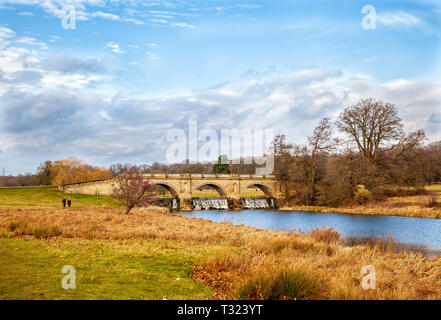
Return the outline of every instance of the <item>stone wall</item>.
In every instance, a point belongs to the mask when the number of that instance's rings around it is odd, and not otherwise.
[[[59,187],[60,190],[66,193],[74,193],[94,195],[111,195],[113,191],[113,187],[114,179],[106,179],[104,180],[97,180],[84,182],[76,183],[61,185]]]

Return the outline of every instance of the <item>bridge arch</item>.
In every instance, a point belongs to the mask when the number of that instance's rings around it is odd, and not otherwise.
[[[257,183],[256,183],[249,185],[248,188],[258,188],[264,193],[266,197],[270,197],[273,198],[274,196],[272,190],[271,192],[271,188],[263,184]]]
[[[223,188],[216,184],[208,182],[204,183],[202,183],[194,187],[191,193],[200,189],[201,187],[208,186],[212,188],[217,191],[220,196],[223,197],[227,197],[228,194],[227,193]]]
[[[165,183],[159,182],[157,183],[153,183],[153,185],[160,186],[166,189],[171,194],[172,198],[179,198],[178,192],[171,186]]]

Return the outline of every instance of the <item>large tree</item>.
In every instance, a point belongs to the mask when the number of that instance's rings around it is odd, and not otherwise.
[[[111,178],[112,174],[111,171],[105,168],[93,167],[73,157],[68,158],[55,161],[50,167],[51,183],[55,185],[76,182],[92,180],[101,179]]]
[[[356,145],[361,155],[374,161],[378,161],[381,151],[396,151],[396,155],[397,159],[405,153],[421,143],[425,137],[424,132],[419,130],[408,135],[404,133],[402,120],[398,115],[398,110],[395,105],[378,100],[370,99],[363,99],[355,105],[346,108],[338,117],[336,124],[340,131],[347,134]]]

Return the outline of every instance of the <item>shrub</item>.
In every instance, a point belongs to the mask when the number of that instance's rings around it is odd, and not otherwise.
[[[355,193],[354,195],[354,199],[357,203],[362,204],[363,204],[372,200],[372,195],[369,191],[369,190],[363,188],[359,188]]]
[[[335,243],[339,242],[341,236],[335,229],[327,227],[324,227],[320,228],[315,228],[308,234],[312,237],[317,241],[324,242],[329,244],[331,243]]]
[[[320,282],[298,270],[282,270],[275,274],[271,273],[259,273],[244,283],[238,290],[238,299],[269,300],[305,299],[311,299],[320,291],[321,287]]]
[[[437,195],[433,194],[430,198],[426,205],[426,207],[430,208],[434,208],[438,206],[439,206],[438,199],[437,200]]]

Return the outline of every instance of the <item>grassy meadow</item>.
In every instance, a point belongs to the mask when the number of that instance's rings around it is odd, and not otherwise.
[[[2,262],[0,266],[0,299],[157,299],[212,299],[212,289],[194,280],[188,275],[192,272],[192,265],[206,255],[207,248],[202,245],[187,246],[177,241],[143,240],[112,241],[87,239],[54,238],[45,240],[14,238],[2,238],[0,242],[0,256]],[[63,265],[73,265],[76,270],[76,290],[65,290],[61,287],[62,271]],[[210,250],[212,254],[225,249],[221,246],[212,246]]]
[[[72,199],[72,206],[76,208],[93,207],[107,206],[116,208],[121,206],[116,200],[117,199],[107,196],[101,196],[78,194],[66,194],[58,190],[58,187],[54,186],[35,186],[30,187],[18,187],[0,188],[0,208],[62,208],[62,203],[61,201],[64,197]]]
[[[392,242],[378,242],[374,244],[346,247],[337,232],[331,229],[315,229],[309,234],[260,229],[241,225],[232,225],[226,222],[218,223],[171,214],[164,208],[136,209],[126,216],[113,198],[78,195],[67,195],[73,199],[74,208],[60,209],[62,194],[52,187],[0,189],[0,299],[441,299],[441,256],[427,257],[421,253],[409,252],[394,253]],[[76,290],[64,290],[61,286],[62,275],[61,268],[65,265],[73,265],[77,271]],[[366,264],[375,267],[377,277],[376,290],[364,290],[361,286],[362,277],[361,270]]]

